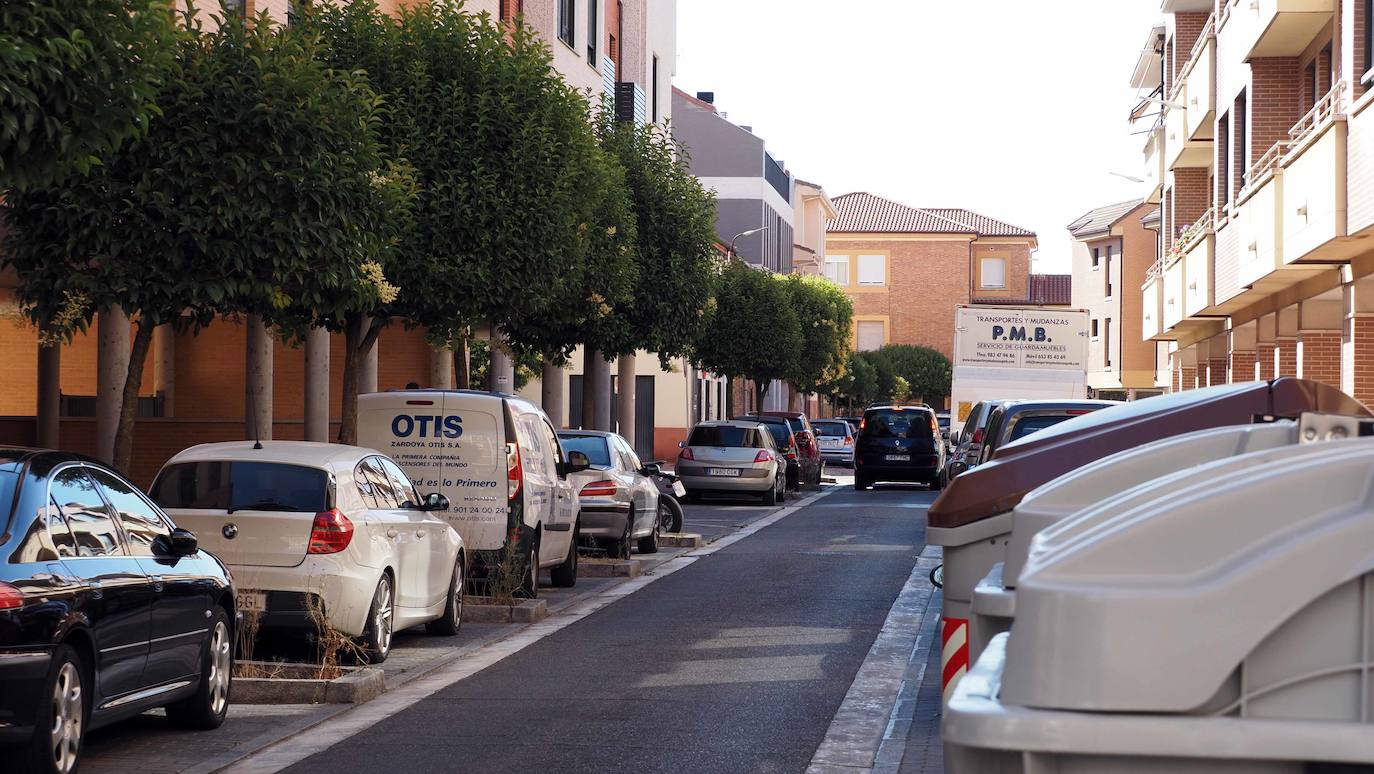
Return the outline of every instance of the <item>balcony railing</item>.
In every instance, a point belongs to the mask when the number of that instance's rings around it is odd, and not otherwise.
[[[1179,70],[1179,76],[1173,84],[1169,97],[1170,101],[1176,101],[1183,84],[1187,81],[1187,76],[1204,52],[1209,38],[1215,35],[1215,15],[1209,15],[1203,29],[1193,45],[1188,56]]]
[[[1279,167],[1282,160],[1288,149],[1290,142],[1282,140],[1277,142],[1272,146],[1252,164],[1245,179],[1239,198],[1243,199],[1249,193],[1267,181]]]
[[[1209,208],[1195,222],[1180,230],[1178,238],[1166,255],[1164,264],[1165,268],[1175,262],[1194,247],[1199,240],[1212,233],[1215,214],[1215,208]]]
[[[1157,280],[1163,275],[1164,267],[1162,259],[1156,259],[1147,270],[1144,281],[1142,284],[1142,290],[1146,289],[1151,283]]]
[[[1328,93],[1318,100],[1312,109],[1290,129],[1288,143],[1290,147],[1295,146],[1341,114],[1343,107],[1343,96],[1345,84],[1343,81],[1336,83]]]

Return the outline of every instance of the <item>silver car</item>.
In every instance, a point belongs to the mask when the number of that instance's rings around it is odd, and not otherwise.
[[[656,484],[644,472],[644,466],[626,440],[618,434],[593,431],[565,431],[557,433],[565,453],[581,452],[587,455],[592,467],[569,476],[579,494],[579,537],[592,539],[614,558],[628,558],[635,542],[640,554],[656,553],[658,549],[659,525],[659,493]]]
[[[691,500],[708,493],[760,495],[766,505],[774,505],[786,498],[786,461],[778,450],[771,433],[760,423],[748,421],[711,421],[697,424],[682,446],[675,472],[681,479]]]
[[[817,419],[811,423],[817,438],[823,460],[852,467],[854,450],[855,432],[852,426],[846,421],[837,419]]]
[[[950,448],[944,472],[946,484],[968,469],[978,464],[988,421],[996,408],[1007,402],[1002,400],[989,400],[976,403],[970,411],[958,435],[951,437],[949,443]]]

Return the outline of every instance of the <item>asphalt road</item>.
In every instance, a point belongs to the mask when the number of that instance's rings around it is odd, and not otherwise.
[[[805,770],[923,546],[925,510],[934,495],[920,488],[889,488],[859,493],[845,487],[777,523],[648,586],[290,769],[295,772],[380,771],[416,772],[461,771],[503,772],[554,771],[795,772]],[[733,505],[717,504],[688,508],[688,530],[730,529]]]

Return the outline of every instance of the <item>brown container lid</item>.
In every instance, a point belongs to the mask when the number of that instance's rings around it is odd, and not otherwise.
[[[1248,382],[1178,392],[1103,409],[1047,428],[999,450],[993,459],[955,478],[928,510],[928,525],[937,528],[959,527],[1009,511],[1033,489],[1068,472],[1115,453],[1164,438],[1205,429],[1253,422],[1256,417],[1294,417],[1306,411],[1371,417],[1369,409],[1336,388],[1311,380],[1283,377],[1270,382]]]

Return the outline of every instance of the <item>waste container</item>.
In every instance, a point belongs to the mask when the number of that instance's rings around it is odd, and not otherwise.
[[[942,688],[945,699],[969,665],[968,628],[974,588],[1005,554],[1012,527],[1011,511],[1029,491],[1068,472],[1118,452],[1158,440],[1202,429],[1252,423],[1255,419],[1293,418],[1306,411],[1369,417],[1363,405],[1333,387],[1314,381],[1286,377],[1267,382],[1249,382],[1180,392],[1111,407],[1063,422],[1001,448],[993,459],[954,479],[928,511],[927,543],[944,548],[942,610]]]
[[[1039,533],[1017,584],[1017,621],[1011,632],[997,635],[953,694],[943,715],[946,771],[1081,774],[1241,772],[1249,773],[1324,771],[1374,771],[1374,466],[1374,437],[1265,450],[1214,463],[1210,477],[1183,473],[1142,503],[1125,494],[1114,505],[1071,517]]]
[[[1297,444],[1308,430],[1311,441],[1351,436],[1355,420],[1334,429],[1330,415],[1303,414],[1300,422],[1282,419],[1272,423],[1237,425],[1191,432],[1118,453],[1056,478],[1029,493],[1012,511],[1012,526],[1003,561],[996,563],[974,588],[969,625],[969,663],[976,661],[990,638],[1008,630],[1015,613],[1015,586],[1029,550],[1031,539],[1040,531],[1064,519],[1142,486],[1146,491],[1176,473],[1251,452]]]

